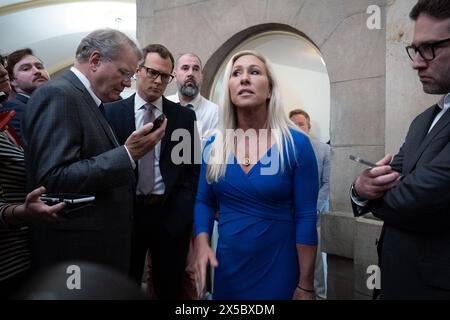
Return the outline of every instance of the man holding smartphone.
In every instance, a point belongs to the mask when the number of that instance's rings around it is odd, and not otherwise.
[[[35,90],[28,103],[27,111],[24,115],[23,127],[27,180],[29,188],[44,185],[48,194],[65,193],[93,195],[96,199],[93,206],[83,206],[68,210],[54,223],[34,223],[33,228],[33,266],[40,268],[66,261],[85,261],[106,265],[124,273],[128,272],[130,251],[131,233],[135,162],[149,152],[164,133],[165,125],[150,135],[151,123],[129,134],[120,145],[104,116],[103,103],[119,99],[123,88],[129,87],[141,53],[134,42],[123,33],[112,29],[95,30],[82,39],[76,51],[75,65],[58,79],[46,83]]]
[[[150,254],[152,261],[152,275],[154,291],[157,299],[179,299],[186,263],[185,264],[192,228],[193,212],[199,172],[199,165],[194,163],[194,155],[200,154],[200,150],[194,150],[194,146],[200,147],[199,136],[195,126],[196,117],[194,111],[167,100],[163,95],[168,84],[173,78],[174,59],[169,50],[160,44],[150,44],[143,49],[143,58],[140,62],[136,72],[137,78],[137,93],[128,98],[106,106],[106,114],[121,144],[130,133],[163,114],[167,117],[167,126],[164,137],[156,146],[153,152],[139,161],[137,171],[136,199],[135,204],[130,275],[140,286],[142,278],[147,250]],[[174,158],[180,155],[179,145],[186,147],[181,152],[186,161],[179,162]],[[179,143],[179,132],[183,140]]]
[[[371,211],[374,215],[384,221],[381,238],[378,245],[379,261],[381,272],[381,299],[450,299],[450,197],[450,147],[449,143],[450,129],[450,75],[450,0],[419,0],[409,15],[415,22],[414,38],[411,45],[406,47],[413,68],[417,70],[425,93],[444,95],[440,101],[417,116],[410,126],[405,142],[391,162],[391,156],[387,155],[377,163],[376,167],[364,170],[357,178],[352,187],[352,204],[356,215]]]

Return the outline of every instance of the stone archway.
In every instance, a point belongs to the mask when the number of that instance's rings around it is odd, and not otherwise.
[[[280,24],[265,24],[252,27],[242,31],[226,41],[211,57],[207,62],[204,68],[205,79],[202,94],[206,97],[220,105],[220,95],[222,91],[223,72],[226,64],[233,54],[242,50],[255,50],[267,58],[271,63],[280,87],[284,110],[286,114],[292,109],[301,108],[308,112],[311,117],[312,125],[311,135],[316,139],[326,143],[329,139],[330,111],[330,82],[325,63],[319,49],[307,36],[292,27]]]
[[[221,45],[211,56],[206,63],[203,70],[204,74],[204,84],[202,88],[202,94],[208,96],[215,76],[218,72],[219,68],[225,59],[233,49],[237,47],[240,43],[254,35],[269,31],[284,31],[299,35],[315,45],[313,41],[306,35],[300,31],[288,25],[276,23],[268,23],[250,27],[235,34]]]

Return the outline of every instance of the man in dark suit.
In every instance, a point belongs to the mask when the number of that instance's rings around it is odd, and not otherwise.
[[[1,110],[4,111],[15,110],[16,114],[11,123],[19,137],[21,138],[22,134],[21,129],[21,123],[26,106],[27,103],[32,93],[39,87],[45,83],[50,79],[49,73],[45,68],[43,62],[35,56],[32,50],[28,48],[23,48],[25,49],[17,50],[8,55],[7,64],[8,73],[11,80],[11,86],[15,94],[15,97],[7,102]]]
[[[106,105],[107,116],[118,137],[120,144],[133,131],[144,124],[147,116],[155,118],[163,114],[167,117],[167,128],[161,143],[157,145],[152,159],[143,159],[138,163],[134,228],[130,276],[141,283],[147,249],[151,256],[154,293],[158,299],[179,299],[183,279],[190,236],[192,231],[193,211],[198,180],[199,165],[194,163],[195,155],[201,153],[193,147],[200,148],[199,136],[195,126],[195,112],[189,108],[184,108],[166,99],[163,95],[168,83],[173,79],[172,75],[174,64],[173,56],[163,45],[153,44],[143,48],[143,60],[137,69],[137,93],[127,99]],[[186,147],[182,151],[182,158],[187,161],[179,163],[180,146]],[[180,139],[178,134],[182,134],[182,142],[177,141]]]
[[[437,104],[429,108],[415,118],[410,127],[404,143],[399,152],[390,164],[391,157],[387,155],[377,163],[377,167],[364,170],[358,177],[352,187],[352,204],[356,215],[370,211],[377,217],[384,221],[381,238],[378,246],[381,275],[381,299],[450,299],[450,197],[450,146],[449,142],[450,132],[450,94],[450,2],[446,0],[419,0],[409,15],[416,22],[412,45],[407,47],[413,68],[417,70],[425,93],[445,95]]]
[[[121,32],[110,29],[94,31],[81,40],[76,52],[75,65],[58,79],[47,83],[35,91],[29,101],[23,124],[27,179],[30,187],[44,185],[49,193],[71,193],[92,195],[96,196],[94,206],[67,206],[65,211],[54,224],[34,223],[33,228],[33,263],[36,268],[71,260],[78,260],[105,265],[126,273],[129,265],[132,213],[135,178],[135,162],[151,150],[164,133],[165,125],[151,134],[152,123],[133,133],[120,145],[102,112],[104,102],[116,101],[125,87],[129,87],[141,54],[134,42]]]

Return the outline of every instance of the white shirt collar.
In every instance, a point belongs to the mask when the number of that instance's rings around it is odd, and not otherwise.
[[[101,106],[100,105],[102,102],[95,94],[92,89],[90,81],[88,79],[83,73],[73,66],[70,69],[77,77],[82,83],[85,87],[93,99],[97,106]]]
[[[447,110],[450,106],[450,93],[446,94],[448,95],[443,96],[439,102],[438,101],[438,106],[442,109]]]

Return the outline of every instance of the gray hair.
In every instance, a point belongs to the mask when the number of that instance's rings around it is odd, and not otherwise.
[[[136,43],[125,34],[120,31],[112,29],[100,29],[92,32],[82,39],[76,51],[76,59],[81,62],[87,61],[94,51],[98,51],[103,59],[113,60],[120,55],[124,47],[129,46],[140,60],[142,58],[142,54]]]

